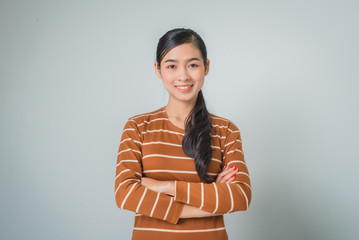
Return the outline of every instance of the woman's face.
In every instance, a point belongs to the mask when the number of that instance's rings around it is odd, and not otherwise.
[[[205,67],[201,53],[197,47],[191,43],[184,43],[170,50],[164,57],[161,62],[161,66],[159,69],[156,61],[155,66],[157,76],[161,78],[165,87],[169,93],[170,101],[174,100],[188,102],[192,103],[196,101],[198,93],[202,87],[204,82],[204,77],[208,74],[209,66],[209,61],[207,58],[207,67]]]

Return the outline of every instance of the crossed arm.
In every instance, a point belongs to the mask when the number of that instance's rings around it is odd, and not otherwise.
[[[141,184],[146,187],[157,192],[166,194],[175,197],[176,190],[175,181],[161,181],[146,177],[141,177]],[[202,210],[197,207],[191,205],[185,204],[182,209],[179,218],[185,218],[206,217],[220,215],[222,214],[215,214]],[[226,166],[222,172],[217,176],[216,183],[223,182],[229,183],[233,181],[235,175],[239,170],[235,167],[228,167]]]
[[[235,126],[228,127],[228,133],[225,137],[223,152],[223,164],[230,166],[224,169],[217,177],[216,182],[211,183],[176,181],[159,181],[149,178],[143,177],[140,161],[142,154],[142,145],[138,126],[132,121],[128,121],[124,128],[117,159],[115,183],[115,187],[114,192],[117,206],[122,209],[126,209],[144,215],[166,221],[173,224],[177,223],[179,218],[205,217],[246,210],[251,202],[251,188],[248,170],[244,159],[239,131]],[[238,167],[238,172],[232,173],[230,167]]]

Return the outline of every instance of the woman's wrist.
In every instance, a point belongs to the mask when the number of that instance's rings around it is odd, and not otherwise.
[[[155,191],[173,196],[175,196],[175,181],[166,181],[158,180],[146,177],[142,177],[141,182],[142,185],[154,191]]]
[[[175,181],[164,181],[164,193],[172,196],[175,196]]]
[[[214,214],[204,211],[196,207],[191,205],[186,204],[184,205],[179,218],[191,218],[208,217],[215,216]]]

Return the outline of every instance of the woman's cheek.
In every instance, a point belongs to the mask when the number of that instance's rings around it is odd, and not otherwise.
[[[203,69],[199,68],[194,71],[192,73],[193,78],[197,79],[201,79],[204,78],[204,73]]]
[[[163,76],[163,80],[166,84],[170,85],[174,83],[172,82],[175,82],[176,79],[175,76],[167,75],[165,76]]]

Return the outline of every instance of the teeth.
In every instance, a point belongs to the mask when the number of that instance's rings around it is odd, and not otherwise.
[[[192,86],[182,87],[178,86],[178,88],[183,89],[187,89],[191,87]]]

